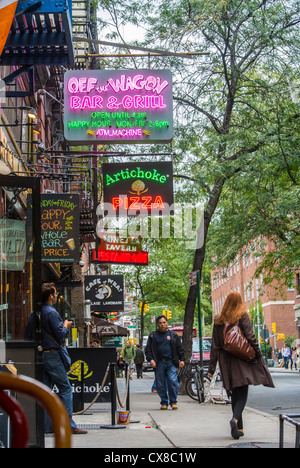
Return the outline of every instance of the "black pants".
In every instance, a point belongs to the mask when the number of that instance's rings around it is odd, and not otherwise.
[[[144,364],[136,364],[137,377],[140,378],[138,377],[142,377],[143,365]]]
[[[235,418],[238,422],[238,429],[241,430],[243,429],[243,423],[242,414],[246,405],[247,400],[248,396],[248,386],[241,386],[243,387],[238,387],[233,389],[232,392],[232,397],[231,395],[232,402],[233,418]]]

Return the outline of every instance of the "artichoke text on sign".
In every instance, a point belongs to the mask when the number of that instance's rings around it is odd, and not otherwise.
[[[172,75],[169,70],[102,70],[90,71],[84,70],[82,71],[70,71],[65,74],[65,120],[64,124],[66,140],[75,144],[106,143],[122,144],[143,143],[170,143],[173,137],[173,106]]]

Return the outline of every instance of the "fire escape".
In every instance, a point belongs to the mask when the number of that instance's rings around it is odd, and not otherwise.
[[[45,151],[41,154],[37,153],[30,166],[30,175],[36,175],[49,181],[54,191],[61,191],[81,194],[80,234],[83,242],[92,242],[95,238],[95,226],[93,215],[95,209],[90,191],[86,188],[92,186],[92,172],[91,159],[82,157],[78,160],[64,140],[63,129],[63,88],[64,74],[67,69],[87,69],[87,52],[96,50],[91,46],[87,47],[85,43],[74,43],[73,36],[88,38],[93,37],[93,24],[91,20],[91,12],[93,8],[91,0],[49,0],[45,1],[25,0],[19,0],[9,35],[0,60],[0,65],[8,75],[3,78],[7,90],[6,94],[8,98],[14,99],[25,98],[30,101],[31,106],[37,106],[36,100],[43,99],[47,119],[51,122],[51,134],[52,142],[44,143]],[[17,84],[20,78],[25,85],[22,90]],[[41,74],[44,78],[44,84],[37,79]],[[45,90],[43,94],[38,92],[42,85]],[[34,69],[39,66],[39,73]]]

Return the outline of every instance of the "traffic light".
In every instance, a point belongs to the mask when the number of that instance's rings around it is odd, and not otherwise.
[[[149,305],[150,304],[146,303],[144,305],[144,313],[150,312],[149,311]]]
[[[118,316],[118,312],[110,312],[108,315],[108,319],[109,319],[113,321],[117,320],[118,319],[117,314]]]
[[[139,305],[139,313],[141,314],[142,313],[143,303],[144,302],[140,302]]]
[[[273,322],[271,327],[272,331],[272,332],[276,334],[276,324],[277,323]]]
[[[165,311],[167,312],[167,320],[173,319],[172,318],[172,312],[169,310]]]

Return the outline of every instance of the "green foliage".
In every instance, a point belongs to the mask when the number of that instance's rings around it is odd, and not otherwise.
[[[268,272],[264,278],[278,277],[288,281],[299,263],[299,104],[292,101],[290,88],[293,81],[299,77],[299,41],[300,5],[298,0],[163,0],[152,2],[115,2],[100,0],[99,6],[110,14],[100,23],[110,27],[109,34],[122,40],[123,25],[141,25],[142,34],[141,45],[177,52],[202,53],[189,59],[174,57],[151,57],[151,68],[170,68],[174,75],[174,95],[175,137],[173,142],[176,201],[195,203],[203,202],[205,206],[205,242],[200,252],[183,253],[180,245],[169,241],[155,242],[151,245],[151,266],[143,270],[144,293],[156,304],[161,298],[181,313],[189,290],[187,275],[195,266],[203,272],[203,262],[206,254],[206,261],[226,265],[234,258],[241,247],[248,246],[256,238],[271,238],[275,250],[265,257],[262,268]],[[148,68],[148,57],[105,62],[103,67]],[[195,293],[187,298],[186,316],[195,308]],[[134,43],[141,39],[137,34]]]

